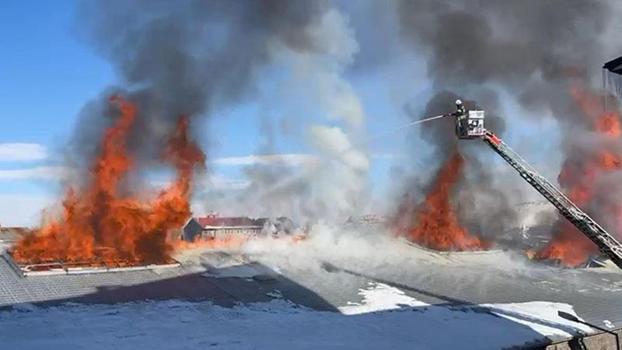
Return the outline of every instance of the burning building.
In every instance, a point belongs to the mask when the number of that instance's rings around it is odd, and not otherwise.
[[[423,246],[429,248],[446,251],[480,250],[487,248],[488,243],[471,233],[460,223],[451,199],[452,192],[463,171],[464,160],[461,154],[457,152],[451,156],[438,172],[429,192],[423,201],[416,206],[408,195],[404,197],[395,219],[395,226],[398,234],[403,235],[410,240]]]
[[[613,104],[608,111],[603,108],[602,97],[582,84],[577,83],[572,86],[570,93],[582,113],[584,119],[582,122],[590,132],[589,143],[584,140],[569,145],[573,150],[565,159],[558,177],[558,181],[568,197],[578,205],[596,216],[611,229],[612,233],[619,238],[622,234],[622,230],[617,220],[622,212],[616,192],[615,177],[622,168],[622,154],[620,150],[622,138],[622,122],[617,103]],[[580,233],[577,229],[562,218],[554,226],[553,237],[549,244],[537,253],[537,257],[559,261],[563,265],[572,267],[584,265],[592,256],[599,254],[597,246]]]
[[[179,117],[176,127],[170,135],[162,153],[162,161],[176,168],[176,178],[167,187],[151,197],[147,194],[131,192],[127,184],[128,178],[135,165],[135,160],[127,149],[132,128],[137,119],[138,107],[121,96],[114,96],[110,102],[116,109],[115,123],[104,132],[99,151],[92,161],[87,180],[83,186],[69,186],[63,201],[63,214],[58,218],[51,219],[41,227],[19,241],[12,249],[11,253],[16,263],[24,265],[45,264],[58,262],[94,266],[130,266],[169,263],[172,247],[166,239],[170,231],[179,228],[190,215],[189,199],[194,169],[203,164],[204,155],[188,134],[189,120],[183,116]]]
[[[310,30],[327,11],[327,7],[318,3],[294,3],[276,0],[241,6],[233,3],[187,2],[183,4],[128,3],[123,1],[85,3],[79,9],[77,29],[118,75],[118,85],[110,86],[84,105],[77,117],[75,134],[68,144],[65,156],[72,171],[57,211],[42,220],[41,226],[14,246],[11,252],[13,259],[20,264],[43,264],[48,263],[108,265],[137,265],[167,263],[175,244],[168,240],[172,232],[182,227],[191,215],[190,202],[195,174],[203,169],[206,157],[191,135],[201,123],[221,109],[237,103],[251,94],[255,86],[258,71],[270,63],[275,46],[306,53],[321,52],[324,47]],[[151,187],[147,176],[164,168],[175,171],[168,185],[160,189]],[[252,222],[253,231],[261,223]],[[241,47],[247,53],[238,56]]]

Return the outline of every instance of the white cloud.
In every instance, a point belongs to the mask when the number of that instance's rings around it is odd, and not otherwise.
[[[43,209],[50,207],[54,203],[55,197],[51,195],[32,195],[0,194],[0,225],[5,226],[32,226],[38,224],[40,221]]]
[[[383,159],[390,160],[405,159],[407,158],[406,154],[400,153],[374,153],[369,156],[373,159]]]
[[[0,161],[33,161],[46,159],[49,156],[45,147],[39,144],[31,143],[0,143]]]
[[[41,166],[37,167],[28,168],[20,169],[0,169],[0,181],[3,180],[54,180],[63,178],[67,173],[67,169],[63,167],[57,166]]]
[[[262,164],[278,164],[296,166],[305,164],[317,161],[317,157],[309,154],[273,154],[269,155],[251,155],[235,157],[227,157],[217,158],[213,160],[214,164],[222,165],[239,166]]]
[[[241,190],[246,188],[251,185],[249,180],[232,179],[221,175],[216,174],[212,174],[207,180],[207,188],[211,190]]]

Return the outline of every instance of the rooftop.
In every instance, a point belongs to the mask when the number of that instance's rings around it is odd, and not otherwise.
[[[261,227],[265,224],[268,219],[266,218],[232,217],[221,217],[213,215],[206,216],[193,218],[203,227]]]
[[[177,256],[181,264],[170,268],[81,275],[64,274],[51,276],[21,277],[5,257],[0,259],[0,307],[26,303],[46,306],[69,302],[90,304],[113,303],[143,300],[207,300],[217,305],[227,306],[272,300],[275,293],[297,305],[303,305],[313,310],[337,311],[345,306],[365,303],[361,291],[371,284],[381,283],[398,289],[407,296],[425,303],[455,310],[477,308],[481,305],[538,302],[561,303],[570,305],[581,318],[598,325],[606,324],[618,328],[622,326],[622,305],[618,302],[622,287],[622,271],[612,267],[597,269],[563,269],[534,263],[505,251],[439,253],[405,244],[386,246],[381,242],[372,242],[368,248],[363,240],[355,249],[344,249],[343,241],[324,245],[324,241],[311,238],[281,249],[268,239],[263,249],[259,240],[251,255],[236,251],[204,250]],[[387,248],[392,250],[393,254],[387,254]],[[300,258],[292,264],[293,257]]]

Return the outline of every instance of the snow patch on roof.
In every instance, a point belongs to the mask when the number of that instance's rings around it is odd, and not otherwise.
[[[397,310],[353,315],[309,310],[282,299],[277,299],[267,303],[258,303],[226,308],[215,306],[208,302],[197,303],[174,301],[132,303],[112,305],[69,305],[61,307],[40,308],[29,305],[0,314],[0,343],[10,349],[43,348],[53,349],[71,347],[89,349],[187,349],[204,348],[241,350],[246,349],[373,349],[388,348],[413,349],[448,348],[492,349],[548,343],[547,337],[557,340],[568,339],[561,334],[579,334],[588,330],[577,324],[566,324],[561,318],[551,319],[556,309],[573,310],[569,305],[541,302],[487,306],[522,314],[514,320],[475,310],[433,306],[420,308],[414,306]],[[398,290],[380,284],[367,289],[369,299],[378,302],[381,294],[398,303],[417,303],[412,300],[403,299]],[[545,322],[550,326],[540,327]],[[530,317],[532,322],[525,321]]]
[[[349,302],[347,306],[338,307],[343,314],[352,315],[372,312],[386,310],[397,309],[406,306],[414,307],[417,306],[426,306],[428,305],[409,296],[399,289],[383,283],[369,282],[368,287],[364,289],[360,289],[358,294],[362,296],[363,300],[359,303]]]

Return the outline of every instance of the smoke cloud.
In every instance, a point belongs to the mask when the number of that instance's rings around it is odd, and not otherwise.
[[[202,125],[200,121],[224,106],[240,101],[252,95],[255,89],[255,77],[259,70],[270,61],[271,47],[276,43],[295,51],[303,52],[317,50],[317,43],[307,29],[326,9],[325,2],[294,3],[287,1],[271,0],[252,3],[185,0],[175,3],[158,0],[133,2],[119,1],[85,2],[79,7],[78,33],[112,64],[121,79],[119,86],[109,88],[102,94],[102,98],[88,104],[81,114],[76,133],[76,142],[89,158],[94,151],[92,143],[110,121],[103,116],[107,114],[105,99],[113,92],[121,92],[140,107],[130,151],[143,163],[158,158],[164,139],[180,115],[188,116],[197,130]]]
[[[408,104],[403,108],[412,119],[449,112],[456,98],[466,101],[467,107],[487,110],[487,127],[502,135],[507,120],[523,118],[508,114],[502,100],[508,95],[532,116],[552,115],[560,125],[565,162],[580,164],[602,144],[593,134],[593,125],[570,92],[577,80],[589,87],[594,70],[622,45],[612,39],[616,33],[610,29],[621,9],[614,0],[588,3],[578,0],[527,1],[445,0],[395,0],[382,7],[372,2],[336,5],[325,1],[298,2],[274,0],[252,2],[183,0],[175,2],[161,0],[86,2],[79,7],[77,27],[80,36],[113,65],[121,80],[82,108],[71,150],[78,150],[77,163],[92,159],[102,132],[113,122],[106,98],[120,92],[139,107],[128,150],[144,170],[160,163],[162,149],[180,114],[188,117],[198,138],[205,138],[204,121],[224,108],[257,97],[261,69],[277,64],[287,75],[278,88],[307,102],[305,107],[284,116],[285,124],[301,132],[276,132],[272,126],[262,130],[266,142],[257,149],[261,155],[277,152],[274,140],[280,137],[299,137],[309,149],[310,158],[297,169],[285,165],[253,164],[244,170],[248,185],[243,193],[210,198],[219,202],[214,207],[237,207],[241,213],[260,216],[287,215],[300,222],[324,220],[336,222],[364,212],[368,204],[370,159],[364,143],[368,118],[362,102],[349,80],[349,74],[366,74],[388,63],[406,47],[409,55],[424,59],[432,95],[426,105]],[[456,188],[453,200],[461,222],[472,232],[491,238],[517,222],[514,207],[518,193],[495,182],[494,155],[479,142],[458,142],[454,136],[452,120],[446,119],[423,125],[415,136],[429,144],[432,154],[425,164],[431,174],[459,149],[465,160],[465,176]],[[412,201],[419,201],[430,185],[420,179],[405,184]],[[588,209],[596,213],[606,203],[614,203],[614,191],[599,191]],[[615,181],[615,173],[597,181],[603,189]],[[361,41],[359,33],[384,33]],[[366,20],[350,20],[350,13]]]
[[[622,46],[608,40],[608,30],[615,19],[616,1],[604,1],[588,4],[581,1],[502,1],[468,0],[458,1],[397,1],[401,39],[425,58],[428,76],[436,93],[425,108],[424,115],[443,113],[452,107],[454,98],[461,97],[476,100],[487,113],[487,127],[497,133],[503,133],[503,119],[499,117],[500,92],[507,93],[532,115],[552,115],[558,121],[562,135],[562,148],[565,158],[580,163],[586,161],[577,150],[577,140],[588,139],[592,126],[569,92],[574,81],[579,80],[589,83],[589,79],[605,60],[604,55],[611,51],[611,45]],[[467,177],[458,189],[455,201],[462,222],[473,231],[486,235],[495,235],[515,219],[507,189],[494,186],[494,169],[490,166],[493,155],[479,146],[461,142],[459,148],[467,160]],[[458,147],[447,120],[422,127],[421,137],[433,146],[435,164],[440,164]],[[506,115],[502,118],[522,118],[523,116]]]
[[[279,96],[280,100],[291,100],[309,108],[295,110],[288,120],[299,127],[301,133],[293,137],[300,137],[309,148],[311,153],[308,161],[296,170],[291,167],[262,164],[255,164],[245,169],[245,174],[250,182],[249,187],[233,200],[224,199],[243,212],[259,216],[287,215],[300,223],[323,221],[340,223],[364,209],[369,186],[367,176],[370,164],[365,150],[360,147],[360,141],[364,136],[365,114],[363,106],[353,88],[344,76],[345,69],[353,63],[359,48],[347,16],[334,7],[319,15],[316,21],[307,28],[307,32],[314,44],[315,50],[300,51],[283,44],[274,44],[272,54],[276,61],[286,69],[288,75],[279,88],[289,93],[288,97]],[[259,147],[258,152],[264,154],[275,152],[274,141],[284,135],[276,132],[272,126],[263,130],[264,143]]]

